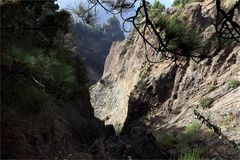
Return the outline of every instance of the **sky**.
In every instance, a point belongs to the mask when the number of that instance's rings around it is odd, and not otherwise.
[[[57,0],[58,6],[59,4],[60,9],[65,9],[73,7],[77,7],[81,1],[87,1],[85,0]],[[99,6],[98,12],[97,23],[100,24],[106,23],[108,19],[109,18],[113,15],[109,14],[108,14],[100,7]],[[164,4],[166,8],[170,7],[174,0],[159,0],[160,2]],[[126,26],[125,26],[128,31],[131,28],[132,24],[130,23],[126,23]],[[134,14],[135,14],[133,10],[132,12],[129,13],[124,16],[125,18],[130,16]],[[121,24],[123,23],[123,20],[119,17],[121,16],[117,16]],[[152,3],[155,1],[153,0],[147,0],[151,3]]]
[[[77,4],[81,1],[83,0],[58,0],[57,2],[59,5],[61,10],[62,9],[67,8],[69,5],[71,5],[69,6]],[[173,0],[160,0],[161,4],[162,3],[167,7],[171,6],[171,5],[173,2]],[[155,1],[153,0],[147,0],[151,3],[152,3]]]

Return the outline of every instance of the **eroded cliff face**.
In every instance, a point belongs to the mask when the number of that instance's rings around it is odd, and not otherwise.
[[[201,106],[197,108],[200,113],[211,120],[215,124],[220,127],[223,134],[229,139],[239,144],[240,136],[240,87],[231,88],[229,85],[230,80],[240,81],[240,44],[231,45],[221,50],[219,54],[212,59],[207,59],[197,63],[191,60],[185,63],[180,67],[173,62],[168,60],[163,61],[160,63],[149,64],[145,58],[143,41],[139,35],[133,33],[129,38],[121,42],[115,42],[112,46],[110,53],[106,59],[103,77],[91,89],[91,102],[94,108],[95,116],[105,121],[105,124],[113,124],[117,132],[128,133],[136,126],[146,128],[149,132],[153,133],[156,139],[158,140],[159,133],[166,130],[174,136],[177,142],[180,133],[183,132],[185,127],[193,123],[196,119],[193,111],[196,106],[200,106],[201,99],[208,98],[212,100],[212,107],[203,109]],[[212,15],[214,5],[212,1],[205,1],[187,5],[182,12],[192,16],[186,18],[189,23],[196,24],[206,39],[212,31],[212,26],[207,25]],[[211,140],[216,139],[216,135],[212,134],[211,136],[202,136],[209,145],[205,148],[213,155],[219,155],[219,152],[229,156],[237,155],[236,151],[232,148],[221,147],[220,143],[225,144],[216,140],[214,144]],[[147,53],[151,60],[158,61],[162,58],[157,55],[149,48]],[[210,132],[207,127],[202,127],[203,134]],[[175,12],[173,7],[167,11],[171,14]],[[212,147],[217,144],[219,147],[217,151]]]
[[[104,120],[106,124],[114,124],[115,129],[119,130],[122,128],[127,116],[128,109],[128,105],[130,93],[134,90],[134,86],[141,80],[140,73],[140,68],[144,67],[143,64],[146,63],[144,57],[142,53],[142,47],[144,46],[138,45],[131,45],[132,43],[137,44],[141,43],[140,37],[129,40],[126,40],[122,42],[117,42],[113,43],[110,53],[106,60],[104,72],[103,76],[99,82],[92,88],[91,93],[91,97],[92,103],[95,107],[94,110],[96,116]]]

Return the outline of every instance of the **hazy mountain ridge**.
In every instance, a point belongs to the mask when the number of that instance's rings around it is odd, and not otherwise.
[[[123,32],[120,27],[120,23],[116,17],[113,17],[108,20],[107,24],[105,24],[102,26],[89,26],[81,22],[74,25],[74,34],[75,32],[74,38],[75,43],[78,47],[78,52],[81,57],[82,58],[86,68],[89,81],[92,84],[99,80],[103,72],[104,63],[112,44],[112,42],[117,41],[123,40],[125,38]]]

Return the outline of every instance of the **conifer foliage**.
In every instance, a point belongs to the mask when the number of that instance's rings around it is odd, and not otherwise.
[[[71,30],[72,26],[72,21],[71,14],[63,10],[58,11],[58,6],[53,0],[41,1],[24,1],[19,0],[15,1],[4,1],[0,6],[2,11],[1,18],[2,18],[1,25],[1,39],[2,53],[1,57],[2,61],[2,65],[10,65],[27,75],[29,75],[35,79],[41,85],[45,86],[46,90],[53,91],[59,90],[59,92],[55,94],[59,96],[69,97],[73,94],[75,95],[85,91],[88,96],[88,91],[86,85],[86,80],[83,65],[80,59],[80,57],[76,56],[72,42]],[[59,94],[65,92],[68,96]],[[81,68],[81,72],[79,72],[79,68]]]

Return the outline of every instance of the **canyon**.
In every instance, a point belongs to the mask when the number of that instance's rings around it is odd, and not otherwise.
[[[91,103],[94,109],[94,115],[105,122],[105,124],[112,124],[118,134],[131,134],[137,127],[153,134],[157,141],[161,144],[162,139],[161,135],[168,131],[167,136],[179,142],[179,135],[185,132],[186,127],[198,121],[193,111],[197,110],[220,128],[223,134],[230,140],[239,143],[240,135],[240,87],[233,88],[229,87],[229,83],[234,80],[239,81],[240,77],[240,48],[239,44],[232,44],[221,50],[219,54],[212,59],[206,59],[197,63],[193,60],[184,61],[180,65],[170,60],[164,60],[158,63],[152,63],[146,60],[146,55],[152,61],[158,62],[162,58],[148,46],[146,53],[143,40],[135,31],[126,40],[119,42],[114,42],[105,63],[103,76],[97,83],[90,88]],[[189,4],[182,10],[180,16],[187,21],[189,25],[194,25],[205,39],[209,38],[212,33],[213,27],[209,24],[213,11],[214,1],[204,1]],[[237,154],[233,147],[228,147],[215,136],[208,127],[202,126],[201,130],[202,134],[198,137],[205,143],[210,143],[204,149],[211,158],[221,153],[230,157]],[[204,98],[211,99],[211,107],[207,108],[200,107]],[[177,12],[177,8],[170,8],[165,11],[169,14],[173,14]],[[170,151],[176,149],[176,145],[172,144],[169,149]],[[216,143],[223,145],[214,150]],[[185,15],[192,15],[188,17]]]

